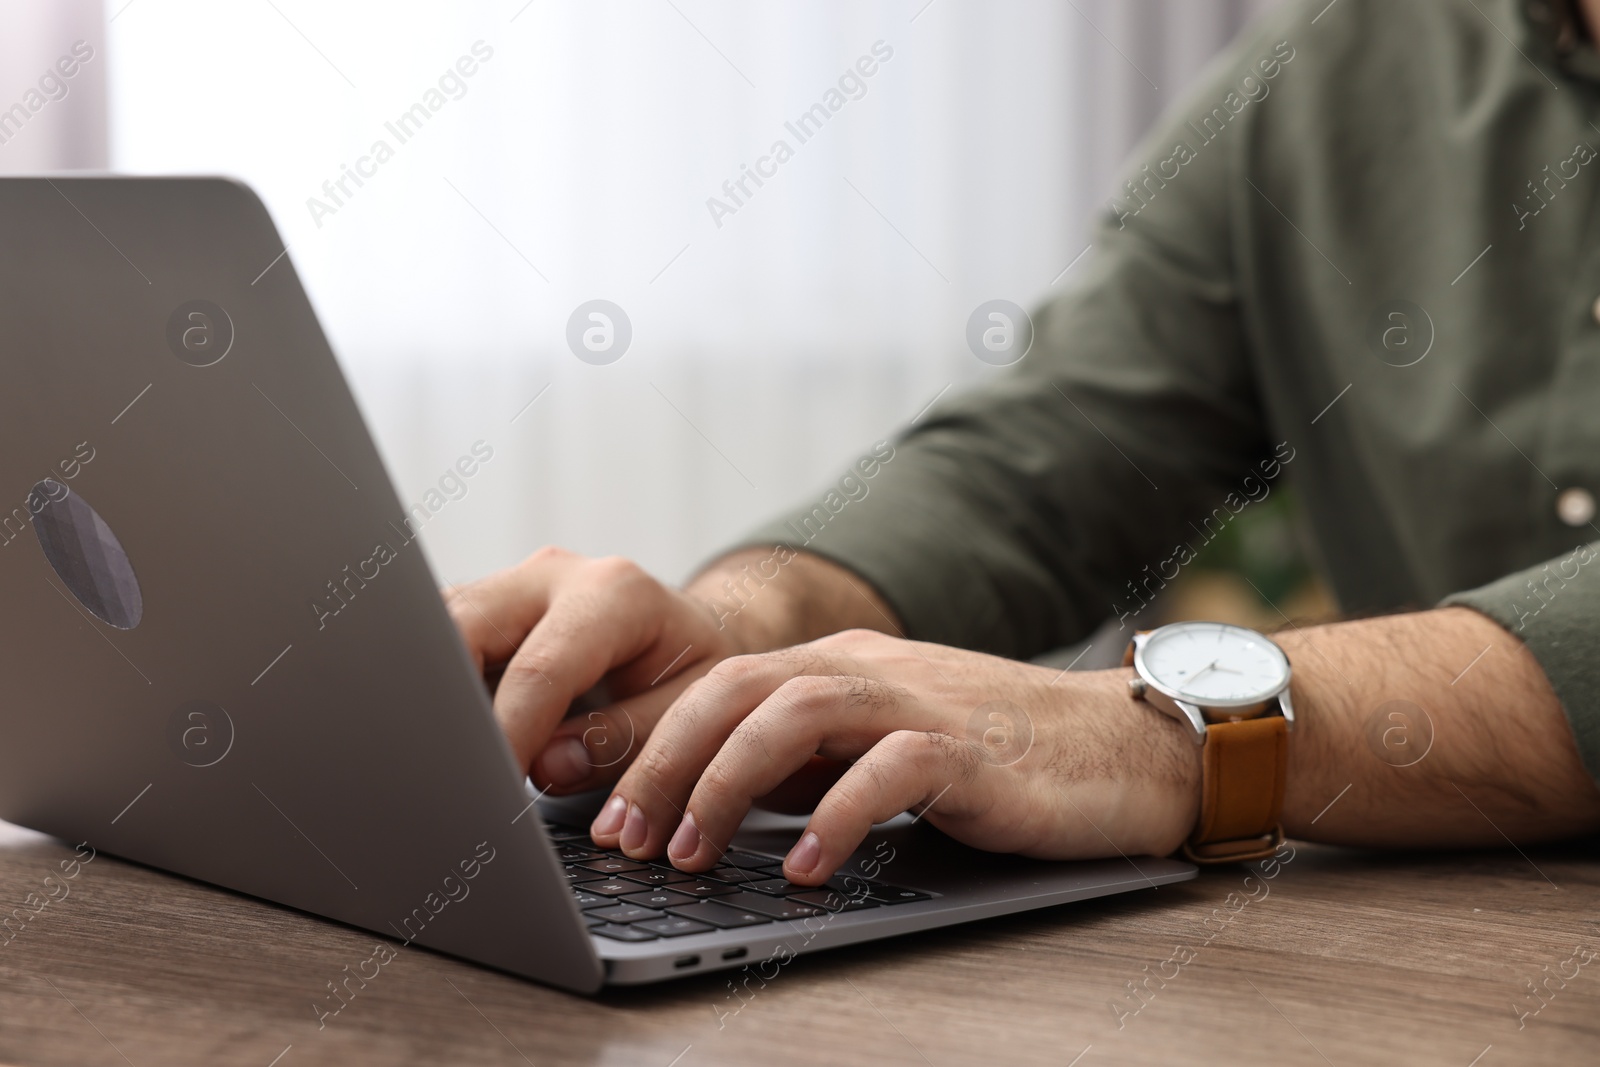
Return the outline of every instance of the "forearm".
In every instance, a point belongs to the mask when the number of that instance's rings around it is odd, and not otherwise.
[[[1537,661],[1517,639],[1489,619],[1467,608],[1446,609],[1286,631],[1274,635],[1292,660],[1296,725],[1292,734],[1284,822],[1290,837],[1368,846],[1472,846],[1555,839],[1600,830],[1600,793],[1582,765],[1565,715]]]
[[[737,551],[712,562],[686,586],[686,592],[708,604],[720,628],[731,631],[734,643],[744,652],[763,652],[791,646],[850,629],[867,629],[897,635],[902,631],[892,609],[866,581],[839,565],[809,553],[775,548],[761,548]]]
[[[1600,792],[1581,763],[1566,717],[1535,657],[1499,624],[1465,607],[1444,609],[1307,628],[1291,628],[1274,635],[1292,660],[1296,724],[1291,741],[1283,824],[1292,838],[1369,846],[1470,846],[1557,839],[1600,830]],[[742,651],[757,652],[786,647],[852,628],[898,634],[899,622],[879,595],[857,575],[820,557],[800,552],[759,585],[751,576],[772,572],[771,549],[739,551],[714,562],[689,584],[687,592],[707,602]],[[1193,784],[1198,796],[1198,751],[1194,751]]]

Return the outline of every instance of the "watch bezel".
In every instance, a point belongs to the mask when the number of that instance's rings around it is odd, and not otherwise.
[[[1133,665],[1137,674],[1147,686],[1176,703],[1194,705],[1204,712],[1213,710],[1234,712],[1236,717],[1254,717],[1247,714],[1247,709],[1256,709],[1258,714],[1275,698],[1287,693],[1291,679],[1292,666],[1286,654],[1277,643],[1258,631],[1234,624],[1202,620],[1191,620],[1164,625],[1152,631],[1136,634],[1134,638]],[[1265,642],[1282,661],[1283,671],[1281,684],[1271,690],[1235,699],[1199,699],[1161,683],[1143,661],[1145,649],[1158,635],[1171,630],[1185,630],[1198,627],[1222,628]]]

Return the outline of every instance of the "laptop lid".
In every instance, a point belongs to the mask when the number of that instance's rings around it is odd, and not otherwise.
[[[63,839],[575,990],[598,989],[604,974],[471,662],[441,601],[419,545],[265,207],[244,185],[213,178],[0,178],[0,329],[7,351],[0,363],[0,816]]]

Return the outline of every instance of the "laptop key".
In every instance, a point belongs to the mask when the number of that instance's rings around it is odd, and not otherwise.
[[[615,875],[647,869],[648,865],[624,858],[604,856],[592,860],[582,862],[575,865],[604,876]]]
[[[880,902],[869,898],[864,899],[843,894],[836,891],[824,888],[790,895],[789,899],[805,904],[821,908],[829,912],[838,912],[860,910],[880,906]]]
[[[587,882],[604,880],[604,876],[592,871],[569,864],[563,867],[563,872],[569,883],[578,884]]]
[[[693,882],[673,884],[672,890],[701,898],[712,897],[737,892],[737,887],[725,884],[706,880],[701,880]]]
[[[842,893],[848,896],[864,896],[882,887],[882,883],[876,882],[858,875],[845,873],[836,875],[830,878],[824,883],[826,887]]]
[[[676,883],[700,880],[700,876],[689,874],[673,869],[667,869],[653,866],[645,870],[628,872],[623,876],[630,880],[653,886],[671,885]]]
[[[693,904],[676,907],[670,910],[675,916],[709,924],[719,928],[732,928],[762,924],[773,921],[770,916],[735,908],[731,908],[715,900],[701,900]]]
[[[718,903],[730,907],[765,915],[773,919],[784,920],[802,918],[820,914],[820,909],[810,905],[772,897],[748,891],[741,891],[720,899]]]
[[[671,937],[708,932],[715,928],[709,925],[680,917],[669,916],[663,919],[646,921],[637,924],[638,927],[666,937]]]
[[[880,886],[859,882],[855,882],[846,887],[836,886],[830,881],[821,888],[830,890],[849,900],[859,900],[874,899],[874,895]]]
[[[620,941],[629,942],[637,942],[654,940],[658,937],[657,933],[626,925],[604,924],[589,928],[589,933]]]
[[[820,887],[799,885],[782,878],[774,878],[747,883],[743,888],[769,895],[791,897],[797,894],[804,893]]]
[[[781,860],[768,856],[763,856],[752,853],[739,851],[729,851],[722,858],[721,865],[752,869],[772,866],[781,864]]]
[[[611,903],[611,899],[601,895],[590,893],[579,887],[574,887],[574,894],[579,908],[584,909],[607,905]]]
[[[592,843],[588,831],[573,827],[546,825],[546,835],[553,842],[562,843],[570,841],[575,841],[586,845]]]
[[[617,899],[627,903],[643,907],[662,908],[683,904],[692,903],[696,898],[688,894],[677,892],[670,888],[658,888],[653,890],[626,895]]]
[[[574,844],[566,844],[557,849],[558,858],[565,863],[575,863],[594,859],[603,858],[602,854],[590,850]]]
[[[592,913],[587,913],[582,916],[587,926],[592,927],[605,924],[606,920],[599,917]]]
[[[619,897],[627,894],[639,892],[640,888],[638,884],[620,879],[614,879],[583,883],[580,888],[585,892],[606,897]]]
[[[595,910],[592,914],[609,922],[626,924],[648,919],[654,919],[663,917],[663,913],[657,910],[630,904],[617,904],[616,906]]]
[[[778,875],[770,875],[761,870],[746,869],[730,866],[718,866],[706,873],[705,877],[734,884],[749,883],[764,880]]]

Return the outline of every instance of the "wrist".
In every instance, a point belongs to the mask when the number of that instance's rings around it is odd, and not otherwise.
[[[742,655],[769,651],[798,642],[785,639],[783,620],[794,612],[789,602],[792,598],[778,570],[780,558],[773,549],[749,549],[732,553],[714,561],[692,579],[683,590],[684,595],[710,616],[713,624],[728,647],[727,655]]]
[[[1098,828],[1124,853],[1166,856],[1179,850],[1197,826],[1201,800],[1202,748],[1194,743],[1186,726],[1144,701],[1133,698],[1129,685],[1136,673],[1128,667],[1090,672],[1075,676],[1098,694],[1092,705],[1103,710],[1106,735],[1112,738],[1113,761],[1101,772],[1111,774],[1116,798],[1112,824]],[[1065,708],[1069,733],[1083,730],[1071,722],[1079,713],[1076,707]],[[1079,742],[1097,749],[1101,744],[1090,735]],[[1072,789],[1071,777],[1061,787]]]
[[[1138,728],[1144,733],[1149,750],[1144,785],[1149,837],[1143,849],[1151,855],[1166,856],[1178,851],[1194,832],[1199,820],[1203,781],[1203,746],[1195,744],[1187,726],[1144,701],[1132,699],[1129,684],[1135,676],[1133,669],[1117,670],[1122,696],[1137,713]]]
[[[862,629],[904,636],[891,608],[869,582],[843,566],[819,556],[783,546],[742,549],[714,561],[690,581],[684,592],[707,605],[717,626],[743,653],[765,652],[797,645],[847,630]]]

